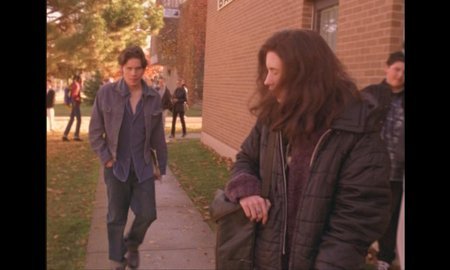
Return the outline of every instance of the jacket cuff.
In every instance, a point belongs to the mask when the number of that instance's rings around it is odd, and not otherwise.
[[[102,152],[100,157],[103,167],[108,161],[112,160],[112,156],[109,153],[109,151],[104,151],[105,152]]]
[[[228,183],[225,189],[225,194],[227,198],[231,201],[236,203],[241,198],[254,195],[261,195],[261,182],[256,176],[246,173],[241,173],[232,178]]]

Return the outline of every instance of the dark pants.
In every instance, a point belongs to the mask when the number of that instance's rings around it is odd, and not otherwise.
[[[143,242],[146,232],[151,224],[156,218],[155,189],[153,178],[140,183],[134,173],[131,173],[126,182],[122,182],[114,176],[112,168],[104,168],[104,179],[107,186],[108,207],[107,220],[107,225],[109,248],[109,260],[122,261],[128,248],[135,249]],[[129,231],[124,238],[124,231],[127,220],[129,207],[133,211],[135,218]]]
[[[76,127],[74,136],[75,138],[79,138],[80,129],[81,125],[81,118],[80,103],[76,102],[72,102],[72,106],[70,118],[68,123],[64,132],[64,136],[67,137],[69,133],[75,117],[76,117]]]
[[[391,218],[389,226],[382,237],[378,240],[379,246],[378,260],[387,261],[385,262],[392,263],[396,256],[396,248],[397,230],[402,198],[403,192],[403,183],[399,181],[391,181],[392,200],[391,211]]]
[[[180,116],[180,120],[182,125],[182,131],[184,136],[186,134],[186,130],[185,117],[184,119],[185,112],[177,112],[175,109],[173,112],[172,124],[171,131],[171,135],[174,136],[175,134],[175,128],[177,115],[178,115]]]

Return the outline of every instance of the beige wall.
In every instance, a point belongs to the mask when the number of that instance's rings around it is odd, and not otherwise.
[[[217,12],[217,0],[209,0],[207,10],[203,108],[202,141],[216,150],[219,154],[234,158],[230,153],[237,151],[256,120],[248,111],[248,101],[255,88],[257,57],[258,50],[264,41],[275,32],[285,28],[312,28],[313,1],[277,0],[266,1],[252,0],[235,0]],[[403,39],[403,1],[395,0],[341,0],[339,9],[337,49],[337,54],[361,88],[370,83],[376,83],[382,79],[385,60],[390,52],[402,49]]]

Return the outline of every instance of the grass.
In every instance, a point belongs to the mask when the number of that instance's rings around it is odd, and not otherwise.
[[[197,139],[183,140],[168,143],[169,159],[169,167],[174,174],[181,185],[202,215],[204,219],[213,230],[215,229],[215,224],[210,218],[208,207],[213,198],[216,189],[223,188],[225,184],[229,179],[229,170],[232,163],[230,159],[226,159],[220,156],[210,149],[205,146]]]
[[[55,104],[54,108],[55,110],[55,116],[70,116],[71,110],[67,105],[63,104]],[[82,117],[83,116],[91,116],[92,112],[92,106],[85,103],[81,103],[80,109]]]
[[[55,116],[70,116],[71,109],[66,105],[64,104],[55,104],[54,108],[55,110]],[[202,109],[201,105],[195,104],[188,109],[185,116],[192,117],[201,117],[202,115]],[[92,112],[92,106],[85,103],[81,103],[80,111],[82,116],[91,116]],[[168,111],[168,116],[172,116],[173,115],[169,112]]]
[[[56,270],[67,270],[84,269],[86,251],[97,181],[99,176],[98,173],[98,161],[86,140],[82,142],[73,142],[69,143],[61,141],[61,135],[47,135],[47,251],[47,269]],[[88,137],[85,133],[83,137]]]

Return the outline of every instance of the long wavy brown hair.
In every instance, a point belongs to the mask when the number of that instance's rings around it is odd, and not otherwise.
[[[271,36],[262,46],[258,54],[258,65],[257,88],[255,94],[258,98],[252,100],[257,102],[250,105],[250,111],[261,121],[267,124],[274,130],[282,130],[284,135],[291,141],[309,139],[312,133],[329,127],[334,119],[338,117],[352,97],[359,99],[359,93],[355,84],[345,70],[342,64],[321,36],[316,31],[293,29],[278,32]],[[264,83],[268,72],[266,66],[266,56],[268,52],[275,52],[283,62],[283,71],[280,83],[280,88],[286,91],[284,100],[280,104]]]

